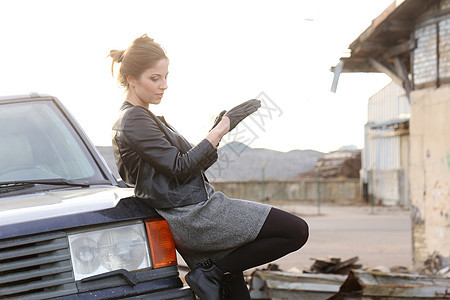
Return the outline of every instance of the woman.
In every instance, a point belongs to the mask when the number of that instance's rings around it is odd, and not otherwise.
[[[231,199],[222,193],[215,191],[203,173],[217,160],[217,147],[222,137],[247,116],[257,110],[260,105],[259,100],[250,100],[228,111],[220,114],[211,130],[199,144],[192,147],[182,136],[161,117],[155,116],[149,109],[150,104],[156,105],[160,103],[167,88],[167,78],[169,61],[162,47],[145,34],[135,40],[126,51],[112,50],[110,54],[114,63],[121,63],[117,79],[126,92],[126,98],[121,108],[119,117],[113,128],[113,147],[116,161],[120,175],[125,182],[134,187],[136,196],[150,201],[159,214],[168,221],[177,249],[192,270],[186,276],[186,280],[194,292],[201,300],[228,299],[251,299],[242,272],[247,269],[270,262],[302,247],[308,238],[308,227],[305,221],[293,215],[267,205],[243,200]]]

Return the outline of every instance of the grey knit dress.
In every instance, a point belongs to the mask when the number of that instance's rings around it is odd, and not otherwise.
[[[191,269],[195,268],[197,264],[209,258],[214,261],[218,261],[237,248],[254,240],[257,236],[269,213],[271,206],[246,200],[234,199],[229,198],[221,192],[215,191],[212,185],[205,182],[209,196],[208,200],[193,205],[164,209],[157,209],[157,212],[168,221],[178,251]]]

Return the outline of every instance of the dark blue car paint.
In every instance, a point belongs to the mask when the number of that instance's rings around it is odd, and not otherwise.
[[[132,197],[121,200],[116,207],[99,211],[68,215],[17,224],[6,225],[0,228],[0,239],[4,239],[8,238],[34,234],[36,233],[53,231],[65,229],[79,228],[85,226],[104,224],[113,222],[124,221],[147,218],[160,218],[154,209],[149,206],[144,200]]]

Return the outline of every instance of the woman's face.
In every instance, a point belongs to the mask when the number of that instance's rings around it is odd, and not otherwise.
[[[137,97],[136,101],[141,105],[146,107],[150,104],[159,104],[163,96],[164,92],[168,87],[167,83],[168,69],[169,62],[165,59],[161,59],[161,60],[157,62],[155,66],[147,69],[141,75],[138,79],[131,79],[129,82],[130,86],[134,87],[134,90]]]

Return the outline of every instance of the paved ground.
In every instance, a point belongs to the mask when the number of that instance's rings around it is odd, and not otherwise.
[[[356,256],[360,257],[358,263],[366,267],[372,268],[381,265],[389,267],[402,266],[409,268],[412,266],[412,240],[410,211],[399,208],[377,207],[371,208],[370,206],[362,207],[322,206],[320,210],[322,215],[317,215],[318,210],[316,206],[285,205],[279,207],[303,217],[308,223],[310,227],[310,238],[306,245],[298,251],[276,261],[284,271],[294,266],[300,270],[309,268],[313,262],[312,258],[326,258],[330,256],[339,257],[344,260]]]
[[[314,261],[310,258],[326,258],[330,256],[339,257],[343,260],[356,256],[360,257],[358,263],[366,267],[371,268],[382,265],[387,267],[402,266],[409,268],[412,266],[412,249],[410,212],[406,209],[386,207],[374,207],[373,209],[369,206],[358,207],[352,206],[321,206],[321,215],[317,215],[318,211],[317,206],[297,205],[273,205],[303,217],[308,223],[310,227],[310,239],[303,248],[274,262],[278,264],[282,270],[286,271],[294,267],[300,270],[308,269]],[[180,257],[180,265],[184,263]],[[182,276],[184,276],[184,272],[180,272]]]

